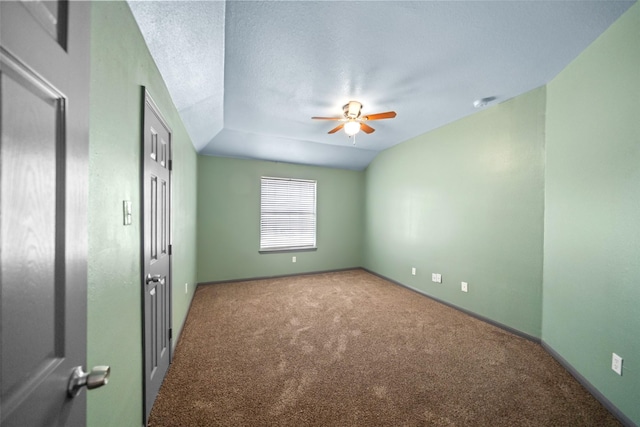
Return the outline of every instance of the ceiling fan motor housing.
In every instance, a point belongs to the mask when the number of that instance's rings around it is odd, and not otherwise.
[[[361,113],[362,105],[360,102],[356,101],[350,101],[350,102],[344,105],[343,108],[344,116],[349,119],[357,119],[360,117]]]

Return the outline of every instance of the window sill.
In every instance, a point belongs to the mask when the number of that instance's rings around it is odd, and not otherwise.
[[[259,252],[261,254],[285,253],[302,252],[309,252],[316,251],[318,247],[314,247],[312,248],[288,248],[266,249],[260,249]]]

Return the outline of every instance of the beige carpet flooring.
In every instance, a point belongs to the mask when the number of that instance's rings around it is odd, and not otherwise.
[[[149,426],[553,426],[617,426],[618,421],[539,345],[481,321],[361,270],[264,280],[208,285],[198,287],[170,368],[151,413]]]

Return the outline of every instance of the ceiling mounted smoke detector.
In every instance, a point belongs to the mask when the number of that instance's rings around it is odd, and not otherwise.
[[[496,96],[490,96],[492,97],[487,97],[479,99],[475,101],[474,100],[473,106],[476,108],[481,108],[486,106],[490,103],[496,100]]]

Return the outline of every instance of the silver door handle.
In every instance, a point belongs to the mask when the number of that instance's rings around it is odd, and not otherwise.
[[[147,285],[153,282],[155,283],[159,283],[163,285],[164,285],[165,281],[165,279],[162,275],[158,274],[152,276],[151,274],[148,274],[146,278],[146,283]]]
[[[97,366],[87,373],[83,371],[82,366],[78,366],[74,368],[69,381],[67,390],[70,397],[74,397],[78,395],[81,388],[86,386],[89,389],[97,388],[107,384],[110,374],[110,366]]]

